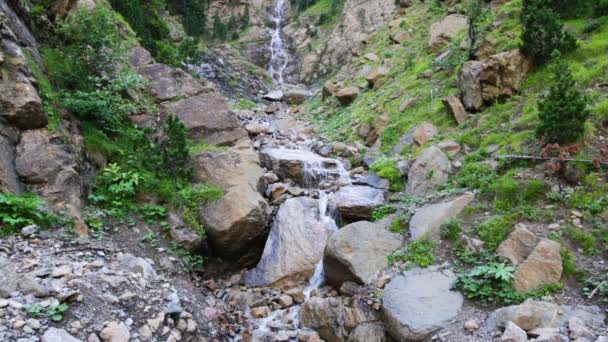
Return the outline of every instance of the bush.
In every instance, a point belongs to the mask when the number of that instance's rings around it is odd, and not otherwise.
[[[398,210],[393,206],[389,205],[385,205],[375,209],[372,214],[372,221],[377,221],[382,219],[396,212]]]
[[[543,0],[524,0],[523,4],[521,21],[523,25],[522,39],[523,43],[522,50],[527,54],[532,57],[536,64],[543,64],[549,60],[554,50],[566,52],[576,49],[576,41],[572,35],[562,29],[562,25],[559,21],[559,15]]]
[[[184,125],[178,118],[173,115],[169,115],[165,120],[162,127],[162,137],[156,140],[160,150],[161,164],[158,171],[170,177],[177,177],[183,180],[188,180],[192,173],[191,169],[188,165],[190,160],[189,151],[186,135],[186,129]]]
[[[441,237],[450,240],[448,241],[456,242],[460,237],[461,230],[460,223],[455,219],[450,219],[450,220],[441,226]]]
[[[490,218],[482,224],[477,225],[474,229],[478,235],[481,240],[486,242],[488,251],[494,251],[503,240],[507,237],[511,230],[513,226],[513,220],[511,217],[499,216],[495,216]]]
[[[542,138],[548,143],[556,143],[563,144],[575,142],[583,137],[585,129],[585,122],[591,113],[587,108],[588,99],[579,91],[568,64],[565,60],[560,60],[552,67],[553,77],[549,95],[538,103],[540,123],[537,129],[537,135]],[[559,57],[558,52],[554,56]]]
[[[116,164],[109,164],[97,177],[96,192],[88,197],[95,204],[110,210],[117,216],[122,217],[135,208],[135,197],[142,186],[143,176],[137,172],[129,170],[125,170]]]
[[[435,263],[436,258],[434,254],[435,249],[437,246],[437,242],[426,239],[420,239],[412,242],[402,251],[397,252],[390,256],[388,260],[389,264],[393,266],[396,261],[405,262],[411,262],[420,267],[427,267]]]
[[[507,263],[492,262],[486,265],[477,266],[467,273],[459,275],[455,284],[455,288],[461,290],[466,297],[471,300],[477,300],[484,304],[492,304],[505,305],[518,303],[522,300],[520,296],[511,286],[511,282],[514,276],[515,268]]]
[[[390,189],[395,192],[404,190],[404,186],[400,171],[397,167],[396,160],[389,158],[379,158],[371,165],[370,170],[377,173],[381,177],[388,180],[390,183]]]
[[[44,209],[43,200],[35,195],[30,194],[26,194],[19,196],[7,193],[0,193],[0,237],[15,234],[21,228],[28,225],[35,224],[47,226],[56,222],[56,219]]]

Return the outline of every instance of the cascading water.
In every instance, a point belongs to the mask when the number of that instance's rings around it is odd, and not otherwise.
[[[274,9],[271,19],[274,23],[274,27],[271,30],[271,42],[270,47],[271,57],[269,65],[269,73],[274,83],[280,85],[284,83],[283,74],[289,62],[289,54],[282,38],[282,25],[286,10],[286,0],[277,0]]]

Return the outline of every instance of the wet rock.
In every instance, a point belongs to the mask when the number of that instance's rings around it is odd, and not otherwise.
[[[455,96],[447,96],[442,101],[445,107],[448,112],[454,119],[459,125],[464,123],[468,119],[468,114],[465,109],[460,99]]]
[[[351,333],[347,341],[348,342],[386,342],[386,333],[384,327],[382,323],[376,322],[378,323],[365,323],[357,326]]]
[[[490,104],[501,98],[512,96],[519,92],[522,83],[528,73],[532,68],[532,61],[519,50],[513,50],[493,55],[481,61],[469,61],[464,64],[459,79],[464,107],[470,110],[477,111],[483,108],[484,104]]]
[[[505,330],[501,338],[501,341],[508,342],[527,342],[527,336],[526,332],[514,323],[510,321],[506,325]]]
[[[406,192],[407,194],[418,197],[424,197],[430,195],[440,186],[446,183],[452,170],[451,163],[445,154],[436,145],[424,150],[416,160],[409,171]]]
[[[74,337],[64,330],[55,328],[51,328],[47,329],[41,338],[41,342],[82,342],[82,341]]]
[[[302,306],[300,313],[300,318],[302,326],[314,329],[324,341],[346,341],[351,331],[362,324],[380,321],[379,313],[374,310],[366,303],[355,299],[335,298],[325,298],[313,297]],[[340,321],[343,324],[335,324]]]
[[[324,158],[312,152],[301,150],[297,150],[273,148],[267,148],[260,151],[260,158],[263,164],[267,169],[272,170],[283,180],[289,179],[300,185],[310,185],[306,183],[314,183],[329,174],[340,176],[341,169],[338,161],[334,159]]]
[[[262,176],[264,172],[260,165],[258,157],[248,139],[237,142],[231,149],[203,151],[193,157],[194,178],[196,182],[204,182],[221,186],[224,190],[224,196],[217,201],[201,206],[201,215],[211,245],[215,253],[225,258],[238,259],[251,250],[251,242],[263,235],[272,211],[262,196],[263,186]]]
[[[5,298],[9,297],[11,293],[16,291],[19,277],[16,271],[16,266],[13,262],[8,259],[4,257],[0,256],[0,274],[2,274],[2,277],[0,277],[0,298]]]
[[[555,304],[541,301],[528,300],[521,304],[505,307],[496,310],[493,315],[496,322],[496,326],[505,328],[508,322],[512,322],[521,328],[528,331],[537,328],[541,328],[552,327],[556,324],[560,310],[559,306]]]
[[[280,90],[274,90],[267,93],[263,96],[263,99],[266,100],[270,101],[277,102],[281,101],[283,98],[283,92]]]
[[[338,191],[330,196],[330,204],[334,207],[345,217],[351,218],[370,219],[374,209],[384,204],[386,196],[386,191],[365,186],[354,185],[342,187]]]
[[[430,34],[429,46],[433,51],[437,51],[440,48],[448,43],[461,32],[468,28],[467,18],[465,16],[457,14],[452,14],[447,16],[442,20],[431,25]]]
[[[383,83],[384,78],[385,78],[389,71],[387,68],[383,67],[379,67],[379,68],[374,69],[366,75],[366,79],[370,87],[376,89],[380,87]]]
[[[190,75],[180,68],[173,67],[163,64],[152,64],[139,67],[136,71],[151,83],[150,90],[159,102],[172,100],[181,97],[187,97],[199,94],[209,89],[201,81],[194,78]]]
[[[525,292],[547,284],[556,283],[560,281],[562,273],[562,260],[560,252],[561,245],[554,241],[547,239],[542,239],[534,249],[528,258],[522,263],[518,267],[513,280],[513,288],[519,292]]]
[[[354,101],[359,95],[361,90],[357,87],[348,87],[338,91],[335,95],[339,102],[343,105],[348,105]]]
[[[187,225],[177,213],[171,212],[168,217],[167,221],[169,225],[169,234],[172,240],[177,242],[181,246],[187,250],[191,251],[195,251],[201,248],[203,241],[197,232],[192,228]]]
[[[463,303],[463,298],[461,294],[451,290],[452,284],[457,278],[451,270],[438,267],[433,267],[425,269],[414,269],[392,279],[383,291],[383,321],[387,331],[395,340],[421,340],[436,331],[446,326],[450,321],[456,317]]]
[[[337,287],[347,281],[353,281],[364,284],[369,284],[376,273],[387,266],[387,257],[402,245],[402,237],[387,230],[379,224],[365,221],[360,221],[346,226],[331,235],[325,248],[324,259],[324,268],[327,281]]]
[[[48,121],[46,115],[42,106],[42,102],[35,87],[29,83],[7,82],[1,82],[0,85],[0,116],[10,123],[21,129],[35,129],[45,127]]]
[[[177,116],[184,124],[188,132],[189,137],[196,140],[200,140],[208,144],[215,145],[222,145],[231,144],[242,138],[247,137],[246,131],[240,128],[238,120],[235,113],[230,109],[227,101],[219,92],[210,92],[177,101],[163,104],[160,109],[165,116],[171,113]]]
[[[440,240],[441,226],[450,220],[457,217],[474,198],[473,194],[467,193],[452,200],[430,205],[417,209],[412,218],[409,225],[410,233],[413,239],[430,238],[436,240]]]
[[[245,282],[249,286],[267,286],[279,282],[301,277],[306,278],[310,276],[323,255],[323,251],[331,228],[326,219],[319,216],[317,200],[306,197],[290,198],[280,207],[266,243],[261,260],[254,269],[247,273]]]
[[[292,104],[298,105],[304,103],[307,99],[313,95],[310,91],[302,89],[291,89],[284,92],[282,100],[288,104]]]
[[[99,336],[103,342],[128,342],[130,338],[130,332],[128,327],[123,323],[111,322],[103,328],[99,334]]]
[[[538,241],[537,237],[523,226],[518,226],[514,231],[510,233],[506,240],[501,243],[497,249],[497,254],[498,254],[511,260],[514,265],[519,265],[531,254]]]

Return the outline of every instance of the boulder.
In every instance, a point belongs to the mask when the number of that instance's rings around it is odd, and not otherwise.
[[[560,252],[561,245],[554,241],[547,239],[542,239],[523,263],[518,267],[513,280],[513,288],[519,292],[526,292],[547,284],[556,283],[560,281],[562,273],[562,260]]]
[[[570,339],[577,341],[586,339],[590,341],[594,341],[596,337],[592,330],[588,328],[585,324],[580,318],[576,317],[572,317],[568,322],[568,328],[570,331]]]
[[[440,186],[446,183],[452,170],[452,164],[442,150],[435,146],[432,146],[422,152],[409,170],[406,193],[416,197],[424,197],[430,195]]]
[[[246,284],[251,287],[268,286],[281,282],[285,282],[297,278],[308,279],[323,256],[323,252],[331,227],[327,219],[319,216],[318,201],[308,197],[299,197],[286,200],[278,212],[268,238],[261,258],[256,267],[247,273],[245,280]]]
[[[356,97],[360,95],[360,90],[358,87],[350,86],[352,87],[347,87],[338,91],[335,95],[339,102],[343,105],[348,105],[354,101]]]
[[[324,83],[322,93],[323,100],[324,99],[337,95],[335,94],[340,90],[340,86],[333,82],[329,80]]]
[[[12,292],[16,292],[19,276],[16,271],[16,266],[13,262],[8,259],[4,257],[0,256],[0,274],[2,274],[2,277],[0,277],[0,298],[5,298],[10,296]]]
[[[428,238],[436,240],[440,240],[441,227],[450,220],[456,218],[474,198],[474,194],[468,193],[451,200],[423,207],[416,210],[410,221],[409,228],[412,239],[416,240],[423,238]]]
[[[310,328],[316,331],[325,342],[339,342],[346,341],[352,331],[359,325],[380,321],[380,314],[365,302],[356,299],[340,297],[334,298],[325,298],[313,297],[302,305],[300,312],[300,321],[302,326]]]
[[[392,233],[379,224],[365,221],[360,221],[347,225],[330,236],[325,249],[323,261],[326,278],[328,282],[338,287],[346,281],[353,281],[364,284],[369,284],[376,273],[387,266],[387,257],[402,246],[402,236]]]
[[[182,219],[179,214],[173,212],[169,213],[167,221],[169,225],[169,234],[172,240],[176,242],[185,249],[189,251],[196,251],[200,249],[203,244],[203,240],[196,230],[186,224]]]
[[[376,118],[371,127],[367,135],[365,142],[367,146],[371,146],[375,144],[382,133],[388,124],[390,120],[390,116],[388,113],[384,113]]]
[[[459,76],[459,82],[462,93],[462,99],[465,108],[475,111],[482,109],[485,104],[490,104],[501,98],[512,96],[519,92],[521,86],[527,75],[533,67],[532,61],[517,49],[493,55],[481,61],[470,61],[465,63]]]
[[[463,123],[467,120],[468,114],[465,109],[460,99],[455,96],[448,96],[442,100],[445,107],[448,112],[454,119],[459,125]]]
[[[42,102],[35,87],[31,83],[8,82],[0,82],[0,118],[4,119],[8,122],[23,130],[28,129],[35,129],[45,127],[48,121],[42,105]]]
[[[498,327],[506,327],[509,322],[511,322],[523,329],[527,331],[537,328],[543,328],[556,327],[557,325],[558,316],[561,311],[558,305],[551,303],[540,301],[536,301],[530,299],[521,304],[505,307],[495,310],[490,319],[495,321],[495,325]],[[493,321],[490,325],[494,325]]]
[[[0,191],[15,194],[20,194],[23,190],[23,186],[19,180],[18,175],[15,169],[14,161],[15,155],[15,147],[18,136],[18,132],[12,126],[4,125],[0,122]]]
[[[264,167],[275,172],[283,180],[289,179],[300,185],[312,185],[328,175],[331,174],[338,176],[345,176],[340,174],[346,173],[338,160],[321,157],[311,151],[275,148],[265,148],[260,153],[260,158]]]
[[[230,109],[227,101],[220,93],[214,92],[210,92],[177,101],[163,104],[160,109],[165,116],[171,113],[177,116],[184,124],[191,139],[200,140],[208,144],[215,145],[228,145],[233,143],[244,137],[247,137],[247,132],[239,127],[239,122],[235,113]]]
[[[376,208],[383,205],[387,194],[386,191],[366,186],[353,185],[340,188],[339,190],[330,196],[330,202],[332,206],[336,208],[341,215],[348,218],[369,219]]]
[[[151,263],[143,258],[135,256],[129,253],[118,253],[116,257],[117,262],[120,264],[122,269],[129,272],[139,274],[139,278],[140,277],[148,281],[153,281],[157,280],[158,276]]]
[[[274,90],[265,94],[262,98],[265,100],[274,102],[278,102],[283,100],[283,95],[284,95],[283,91],[279,90]]]
[[[130,49],[127,55],[127,59],[128,63],[131,68],[135,68],[151,64],[153,63],[153,59],[149,51],[142,47],[138,45]]]
[[[80,339],[76,338],[71,335],[66,331],[62,329],[51,327],[45,331],[41,338],[41,342],[82,342]]]
[[[442,19],[442,20],[431,25],[430,33],[429,46],[435,52],[448,43],[460,33],[468,28],[468,24],[467,17],[459,14],[451,14]]]
[[[310,91],[303,89],[292,89],[285,91],[283,95],[282,100],[288,104],[293,105],[298,105],[303,103],[309,98],[313,95]]]
[[[506,240],[501,243],[497,249],[497,254],[498,254],[511,260],[514,265],[519,265],[531,254],[538,241],[537,237],[523,226],[517,226],[515,230],[509,234]]]
[[[420,124],[413,127],[410,131],[403,135],[393,149],[392,154],[399,154],[405,147],[410,146],[417,147],[426,143],[438,134],[438,130],[432,123],[424,122]]]
[[[366,77],[367,82],[370,87],[376,89],[380,87],[383,83],[384,78],[385,78],[389,71],[387,68],[383,67],[379,67],[379,68],[374,69],[367,74]]]
[[[448,141],[443,141],[436,145],[447,155],[453,157],[458,154],[461,150],[461,147],[459,143],[455,141],[450,140]]]
[[[114,322],[110,322],[100,331],[99,336],[103,342],[128,342],[130,338],[130,333],[129,329],[127,325],[123,323]]]
[[[382,323],[378,322],[372,323],[366,323],[358,325],[350,334],[348,338],[347,342],[384,342],[387,340],[386,336],[386,332]]]
[[[397,44],[403,44],[406,42],[410,40],[411,36],[407,31],[398,31],[400,32],[391,33],[390,37],[392,41],[396,43]]]
[[[223,257],[237,259],[252,248],[247,246],[253,241],[262,237],[267,226],[271,211],[267,203],[261,195],[264,185],[262,178],[264,171],[260,166],[259,159],[249,140],[243,139],[230,148],[204,151],[193,157],[194,182],[204,182],[221,186],[224,190],[224,196],[219,200],[213,203],[209,203],[201,207],[201,215],[212,247],[217,254]]]
[[[451,270],[438,267],[433,267],[425,269],[416,269],[408,271],[392,279],[385,287],[382,298],[383,304],[382,311],[384,324],[388,333],[397,341],[417,341],[422,340],[434,332],[448,325],[458,314],[463,303],[463,298],[461,294],[451,290],[452,285],[457,278]]]
[[[506,342],[527,342],[527,333],[513,322],[509,321],[506,325],[503,335],[501,337],[501,341]]]
[[[150,64],[138,67],[137,72],[151,83],[149,87],[151,92],[159,102],[172,100],[179,98],[187,97],[196,95],[208,90],[205,84],[201,81],[194,78],[190,75],[180,68],[173,67],[163,64]]]
[[[378,174],[374,173],[367,175],[360,178],[353,182],[353,184],[357,185],[361,185],[370,186],[375,188],[384,190],[388,190],[390,185],[389,181],[385,179],[380,177]]]

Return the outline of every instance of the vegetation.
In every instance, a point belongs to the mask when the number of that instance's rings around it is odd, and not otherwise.
[[[50,306],[51,307],[46,308],[39,304],[29,304],[24,306],[24,311],[30,316],[34,318],[46,317],[53,321],[58,322],[62,320],[64,316],[63,316],[69,309],[69,304],[63,303]]]
[[[427,239],[420,239],[412,242],[403,250],[395,253],[389,256],[388,261],[390,265],[394,265],[396,262],[411,263],[420,267],[427,267],[433,265],[436,259],[434,252],[437,246],[437,242]]]
[[[379,158],[371,165],[370,170],[377,173],[381,177],[388,180],[390,183],[390,189],[393,191],[400,191],[404,189],[404,186],[400,171],[397,167],[396,163],[396,159],[392,158]]]
[[[372,221],[378,221],[396,212],[398,210],[393,206],[389,205],[385,205],[377,208],[373,211],[372,216]]]
[[[35,224],[46,226],[50,225],[56,222],[56,218],[45,209],[42,199],[32,194],[26,194],[19,196],[7,193],[0,193],[0,237],[17,233],[19,229],[28,225]]]
[[[482,241],[486,242],[486,248],[490,251],[494,251],[498,246],[508,235],[510,233],[514,223],[512,217],[500,216],[493,216],[484,222],[475,226],[474,231]]]

